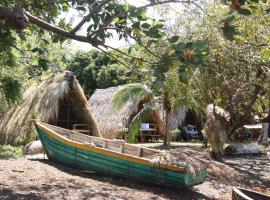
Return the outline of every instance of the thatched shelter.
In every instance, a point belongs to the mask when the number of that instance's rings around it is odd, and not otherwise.
[[[125,107],[120,110],[113,109],[112,102],[113,97],[123,86],[112,87],[105,89],[99,89],[95,90],[94,94],[90,97],[89,101],[90,107],[90,112],[93,114],[97,121],[100,132],[104,138],[114,139],[117,135],[120,128],[128,127],[130,123],[133,118],[143,106],[143,102],[136,100],[130,101]],[[153,123],[157,125],[157,134],[163,134],[163,126],[161,118],[158,111],[151,111],[147,117],[142,122],[149,123]]]
[[[29,134],[33,129],[33,118],[43,122],[69,129],[73,129],[75,124],[84,124],[89,130],[89,134],[96,136],[101,136],[98,129],[95,119],[89,111],[89,105],[81,87],[76,79],[72,74],[66,72],[61,74],[53,76],[37,84],[31,85],[24,93],[22,99],[19,104],[13,105],[9,108],[7,110],[0,120],[0,143],[13,144],[18,136],[24,134]]]
[[[179,108],[178,106],[169,117],[169,121],[168,126],[170,130],[174,130],[178,128],[180,127],[178,126],[182,127],[185,124],[186,116],[188,109],[186,106],[179,106]]]

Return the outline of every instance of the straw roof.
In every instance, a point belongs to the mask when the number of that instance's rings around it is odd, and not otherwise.
[[[185,106],[179,106],[179,107],[175,109],[175,110],[169,117],[169,119],[168,126],[170,130],[174,130],[178,128],[179,126],[183,126],[184,122],[185,122],[186,114],[188,110],[189,109]]]
[[[36,119],[42,122],[49,123],[57,120],[59,111],[60,101],[67,98],[71,101],[76,102],[76,103],[80,109],[80,113],[77,114],[82,120],[88,123],[91,128],[92,134],[96,136],[100,136],[100,134],[94,117],[90,114],[89,110],[89,106],[86,98],[81,87],[78,82],[75,78],[71,81],[68,80],[66,73],[64,73],[57,75],[53,76],[39,83],[40,84],[35,84],[26,89],[23,95],[22,100],[19,104],[13,105],[9,108],[7,110],[0,120],[0,143],[5,144],[3,143],[13,144],[15,140],[19,135],[26,134],[33,131],[33,125],[32,120]]]
[[[139,110],[142,105],[140,101],[135,99],[132,101],[128,102],[126,106],[120,110],[116,110],[112,105],[112,101],[113,97],[118,91],[124,87],[124,85],[119,86],[107,88],[108,89],[99,89],[95,90],[94,94],[90,97],[89,101],[90,107],[90,111],[96,119],[99,127],[100,132],[103,137],[113,139],[117,136],[118,130],[124,127],[128,127],[131,120]],[[152,115],[152,119],[158,126],[159,130],[162,130],[162,122],[160,116],[158,112],[153,111],[151,114]]]

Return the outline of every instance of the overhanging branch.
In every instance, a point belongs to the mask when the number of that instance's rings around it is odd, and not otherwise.
[[[86,22],[90,21],[90,20],[97,12],[101,10],[103,6],[110,2],[112,0],[105,0],[103,1],[95,7],[94,8],[90,10],[89,14],[84,17],[70,32],[70,33],[75,34]]]
[[[29,22],[38,26],[39,27],[51,32],[58,34],[58,35],[63,37],[73,39],[82,42],[88,43],[96,47],[97,46],[101,43],[100,41],[96,40],[94,40],[85,36],[80,35],[76,35],[65,30],[61,28],[57,27],[42,20],[26,12],[27,17],[29,18]]]

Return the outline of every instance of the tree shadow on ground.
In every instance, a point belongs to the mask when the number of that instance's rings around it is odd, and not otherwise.
[[[10,187],[10,189],[5,188],[1,188],[0,186],[0,199],[2,200],[17,199],[30,200],[37,199],[41,200],[46,199],[43,196],[36,193],[31,192],[26,194],[18,192],[13,191]]]
[[[174,188],[151,184],[135,181],[128,179],[119,178],[119,177],[106,176],[102,174],[91,171],[86,171],[75,169],[71,167],[67,167],[61,164],[45,159],[35,159],[35,160],[54,167],[61,171],[62,171],[71,175],[94,180],[100,182],[110,184],[114,189],[124,191],[130,189],[138,190],[141,191],[151,193],[157,196],[157,197],[161,197],[171,199],[179,199],[183,200],[196,199],[203,199],[208,200],[212,199],[199,192],[195,191],[195,189],[191,188]],[[70,179],[67,184],[65,184],[64,188],[62,183],[53,185],[54,188],[63,189],[66,188],[77,190],[87,187],[87,191],[84,191],[83,198],[91,198],[101,196],[105,198],[109,198],[111,193],[113,192],[113,188],[111,191],[110,187],[104,187],[99,191],[95,191],[95,189],[88,185],[87,186],[82,183],[78,183],[78,181]],[[43,189],[39,187],[35,189],[41,190],[45,190],[48,192],[52,186],[44,185]],[[130,199],[126,197],[122,195],[120,199]]]
[[[251,156],[243,156],[231,157],[227,157],[224,159],[225,163],[233,168],[240,173],[246,186],[251,188],[255,188],[257,187],[263,189],[269,189],[270,181],[270,165],[269,167],[270,160],[270,156],[264,155],[262,155],[258,156],[255,155]]]

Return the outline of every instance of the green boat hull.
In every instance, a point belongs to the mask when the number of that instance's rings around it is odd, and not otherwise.
[[[201,183],[204,181],[206,174],[206,170],[204,169],[199,172],[195,174],[191,173],[186,173],[169,170],[142,164],[123,159],[118,158],[95,152],[79,148],[75,146],[69,145],[64,143],[60,140],[52,137],[48,134],[42,129],[37,126],[37,132],[48,158],[54,160],[63,164],[77,168],[95,171],[104,174],[126,178],[155,184],[172,186],[175,187],[183,187],[196,185]]]

